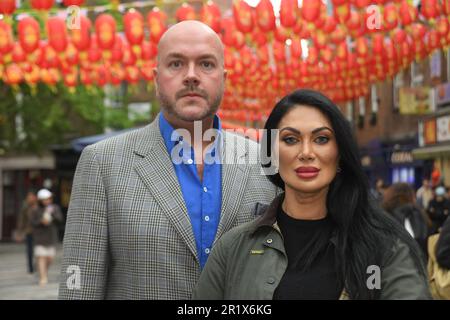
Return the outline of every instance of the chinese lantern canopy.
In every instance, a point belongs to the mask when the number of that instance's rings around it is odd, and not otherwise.
[[[179,22],[187,20],[195,20],[196,18],[196,16],[194,8],[190,5],[186,3],[183,3],[177,10],[175,14],[178,23]]]
[[[149,27],[150,39],[154,44],[158,43],[163,33],[166,31],[167,27],[166,22],[167,24],[167,17],[165,13],[155,6],[148,14],[147,17],[147,22]]]
[[[27,17],[19,21],[18,26],[18,35],[20,44],[25,52],[29,54],[33,52],[38,48],[40,39],[40,27],[38,22],[32,17]]]
[[[63,18],[56,17],[52,17],[47,20],[47,27],[48,41],[50,45],[56,52],[61,53],[65,51],[67,46],[68,41],[65,22]]]
[[[220,33],[221,21],[221,14],[220,9],[217,4],[213,3],[212,1],[208,1],[207,3],[203,5],[200,13],[201,21],[205,23],[206,24],[217,33]]]
[[[275,21],[275,17],[273,8],[272,3],[268,0],[261,0],[258,4],[255,9],[256,11],[256,22],[259,28],[262,32],[270,32],[274,31],[276,26]]]

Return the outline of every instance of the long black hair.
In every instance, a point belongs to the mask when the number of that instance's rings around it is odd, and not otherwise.
[[[277,103],[266,122],[261,147],[261,154],[267,152],[270,156],[274,142],[272,129],[277,129],[282,118],[292,109],[300,105],[314,107],[324,114],[330,122],[334,131],[339,154],[339,166],[341,170],[330,184],[327,196],[327,210],[336,228],[337,242],[335,254],[339,279],[352,299],[377,299],[381,291],[369,289],[366,283],[368,277],[367,268],[372,265],[383,267],[382,262],[385,255],[391,253],[393,248],[399,240],[409,246],[412,257],[420,273],[426,279],[426,270],[422,262],[421,252],[415,242],[402,226],[381,209],[370,194],[368,181],[360,162],[357,144],[352,132],[351,126],[339,109],[330,99],[318,92],[306,89],[302,89],[289,94]],[[284,190],[284,183],[280,175],[276,173],[267,175],[270,181]],[[272,163],[263,163],[264,169],[270,167]]]

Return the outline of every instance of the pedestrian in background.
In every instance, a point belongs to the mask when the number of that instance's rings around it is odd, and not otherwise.
[[[427,262],[427,246],[428,230],[431,225],[431,223],[425,213],[416,203],[414,190],[408,183],[396,183],[388,187],[384,195],[383,208],[389,213],[402,225],[403,225],[408,232],[417,242],[421,248],[424,255],[424,262]]]
[[[51,265],[56,254],[56,246],[58,239],[58,223],[63,223],[63,216],[59,207],[59,206],[53,203],[53,195],[48,189],[42,189],[37,192],[38,206],[32,212],[33,237],[35,242],[34,253],[39,274],[39,284],[42,286],[48,284],[48,274],[49,266]]]
[[[416,195],[417,202],[420,207],[425,210],[427,210],[429,205],[429,203],[433,198],[433,191],[432,187],[431,182],[430,180],[425,178],[422,182],[422,186],[417,190]]]
[[[449,214],[450,210],[450,201],[446,197],[446,189],[442,186],[438,186],[435,190],[435,197],[431,200],[427,211],[430,218],[432,222],[432,226],[430,232],[432,234],[438,233],[440,229],[444,223]]]
[[[16,231],[16,241],[19,242],[25,241],[26,247],[28,273],[34,273],[33,248],[33,235],[32,237],[33,227],[31,222],[32,212],[38,207],[38,201],[36,193],[34,190],[29,190],[19,214]]]

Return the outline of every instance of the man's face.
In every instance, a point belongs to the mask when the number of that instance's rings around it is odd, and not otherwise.
[[[202,120],[215,114],[220,104],[223,95],[226,73],[223,66],[223,49],[212,33],[190,31],[186,28],[171,33],[160,46],[158,65],[155,71],[156,90],[161,104],[161,108],[169,122]]]

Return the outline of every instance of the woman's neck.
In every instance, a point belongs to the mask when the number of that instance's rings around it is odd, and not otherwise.
[[[326,188],[315,193],[303,193],[292,189],[286,188],[284,200],[282,204],[282,209],[290,216],[295,219],[308,220],[317,220],[325,218],[327,214],[326,199],[328,188]]]

